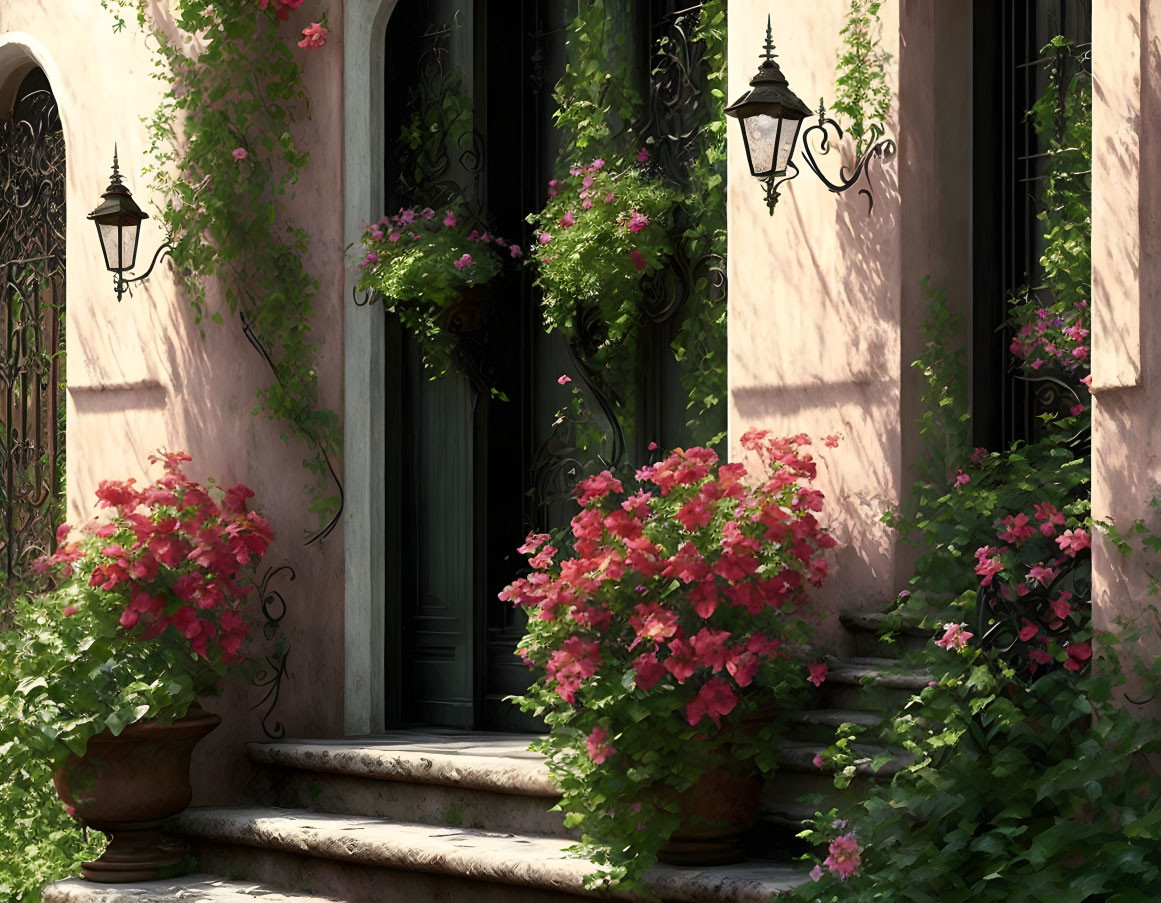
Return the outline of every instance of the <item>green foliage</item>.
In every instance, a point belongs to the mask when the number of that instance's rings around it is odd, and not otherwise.
[[[139,26],[149,30],[156,44],[154,76],[168,85],[164,98],[149,120],[152,186],[164,200],[160,218],[171,235],[173,258],[198,321],[222,322],[222,312],[208,307],[207,284],[216,277],[228,310],[239,317],[261,343],[274,370],[274,381],[257,391],[258,408],[287,427],[283,437],[301,440],[310,450],[303,464],[312,477],[312,509],[324,523],[338,507],[338,497],[329,493],[330,458],[338,453],[342,442],[338,415],[320,404],[310,325],[318,283],[302,263],[310,236],[288,216],[287,203],[309,158],[292,133],[308,115],[298,51],[278,31],[275,2],[263,13],[253,4],[187,0],[174,8],[172,24],[182,35],[173,41],[158,23],[149,23],[144,0],[102,0],[123,9],[136,9]],[[239,161],[231,154],[238,147],[249,155]],[[117,30],[124,28],[124,17],[115,12]]]
[[[845,130],[855,141],[856,153],[860,155],[885,132],[885,121],[890,108],[890,90],[887,82],[885,68],[891,56],[880,47],[881,27],[879,16],[882,0],[852,0],[842,31],[843,47],[839,52],[836,66],[835,97],[831,110],[845,126]]]
[[[852,809],[818,818],[804,837],[816,844],[828,843],[839,815],[862,844],[861,875],[842,884],[825,868],[819,881],[799,888],[796,898],[824,903],[855,901],[939,901],[943,903],[1060,900],[1150,901],[1161,891],[1161,845],[1156,838],[1161,817],[1161,783],[1145,758],[1161,750],[1161,722],[1124,708],[1125,677],[1120,668],[1139,636],[1129,631],[1119,639],[1110,634],[1099,637],[1100,660],[1088,677],[1057,667],[1025,685],[998,654],[967,646],[959,655],[934,649],[924,659],[938,679],[894,719],[895,739],[913,756],[913,764]],[[1160,660],[1134,668],[1146,694],[1157,692]],[[1056,661],[1066,660],[1063,648],[1053,646]]]

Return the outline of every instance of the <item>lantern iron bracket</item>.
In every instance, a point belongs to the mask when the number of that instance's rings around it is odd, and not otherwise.
[[[835,120],[827,116],[824,104],[820,101],[817,122],[805,129],[801,137],[803,157],[808,167],[832,193],[841,193],[853,187],[861,180],[866,180],[866,186],[857,192],[868,199],[868,216],[872,212],[874,201],[869,174],[869,163],[875,158],[887,161],[893,159],[897,151],[897,144],[892,138],[884,137],[881,128],[872,124],[870,145],[857,161],[848,177],[844,166],[840,168],[838,182],[833,181],[824,174],[810,145],[809,137],[813,133],[818,133],[818,157],[827,155],[832,147],[832,139],[826,128],[833,128],[836,142],[842,139],[844,131]],[[788,162],[787,170],[793,170],[793,174],[765,177],[767,207],[772,216],[780,195],[779,186],[799,175],[800,169],[792,162]]]
[[[167,236],[167,240],[157,249],[147,270],[139,276],[125,279],[124,271],[114,271],[114,288],[119,303],[122,296],[132,283],[142,282],[149,276],[160,259],[163,255],[173,251],[171,240],[172,236]]]

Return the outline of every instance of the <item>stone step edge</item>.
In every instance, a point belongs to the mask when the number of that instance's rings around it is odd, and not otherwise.
[[[334,898],[285,891],[261,883],[230,880],[207,874],[197,874],[178,878],[128,884],[112,884],[96,883],[77,878],[66,879],[47,886],[43,891],[42,903],[171,903],[176,900],[186,900],[198,903],[252,903],[256,900],[266,903],[342,903]]]
[[[564,852],[574,842],[568,838],[505,834],[299,810],[235,807],[195,807],[171,821],[170,829],[185,836],[219,844],[253,847],[317,858],[388,869],[405,869],[583,895],[602,896],[602,892],[584,890],[584,876],[593,870],[591,863]],[[740,865],[697,869],[656,865],[647,872],[643,881],[660,898],[677,903],[762,903],[809,880],[803,868],[780,863],[745,863]]]
[[[885,633],[900,633],[925,638],[937,635],[938,631],[934,629],[919,626],[918,619],[912,617],[905,620],[897,626],[887,627],[883,625],[888,616],[885,612],[844,610],[839,613],[840,624],[848,630],[855,632],[880,634]]]
[[[866,683],[892,689],[921,690],[933,679],[933,675],[927,671],[902,667],[890,668],[885,663],[892,660],[875,660],[853,661],[848,660],[830,666],[825,678],[824,687],[826,682],[847,685],[862,685]]]
[[[372,745],[358,746],[280,741],[273,743],[248,743],[247,752],[251,760],[262,764],[305,771],[337,774],[374,779],[450,786],[517,795],[558,799],[561,795],[542,760],[505,759],[500,757],[437,753],[397,748],[377,749]]]

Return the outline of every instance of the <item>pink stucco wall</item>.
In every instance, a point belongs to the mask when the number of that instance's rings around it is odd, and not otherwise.
[[[1157,5],[1110,0],[1094,18],[1093,243],[1093,516],[1124,528],[1141,517],[1155,530],[1161,529],[1157,512],[1147,504],[1161,492],[1161,386],[1161,329],[1151,309],[1161,291],[1161,134],[1161,65],[1156,44],[1161,34],[1161,11]],[[1151,572],[1157,573],[1157,560],[1139,551],[1127,559],[1098,531],[1094,531],[1094,613],[1099,626],[1112,627],[1118,618],[1142,618],[1152,654],[1161,651],[1157,638],[1161,623],[1147,609],[1157,601],[1147,595]]]
[[[970,279],[964,270],[968,238],[967,193],[944,177],[971,150],[936,128],[937,118],[966,88],[964,51],[955,51],[956,20],[966,15],[947,4],[902,1],[883,5],[882,47],[892,56],[887,71],[893,99],[887,130],[898,139],[899,155],[885,166],[872,163],[874,210],[855,190],[833,195],[798,160],[803,173],[785,186],[773,217],[767,215],[761,185],[749,175],[738,124],[729,123],[730,448],[751,425],[780,433],[843,434],[839,449],[821,448],[820,484],[828,498],[827,517],[840,541],[829,584],[816,601],[828,610],[881,608],[907,581],[910,558],[879,517],[906,497],[917,450],[913,435],[919,387],[909,365],[919,352],[919,328],[925,303],[919,284],[926,273],[949,291],[951,305],[963,310],[970,301]],[[814,108],[820,95],[830,102],[845,4],[788,0],[777,5],[773,34],[779,61],[793,91]],[[769,4],[752,0],[733,0],[729,5],[729,99],[741,96],[756,68]],[[848,145],[822,159],[833,180],[854,155]],[[841,648],[842,636],[832,618],[820,633],[820,643]]]
[[[61,111],[67,145],[68,504],[70,521],[81,522],[93,513],[93,490],[101,478],[146,477],[150,452],[161,447],[186,450],[195,458],[189,470],[195,478],[248,483],[278,536],[266,563],[293,565],[298,579],[281,585],[290,609],[283,626],[292,634],[291,681],[284,686],[276,717],[291,735],[338,735],[342,732],[343,640],[343,555],[341,530],[317,547],[302,547],[316,520],[306,512],[304,447],[282,441],[279,423],[252,415],[256,391],[271,378],[265,362],[253,351],[228,310],[222,309],[224,326],[205,322],[205,342],[168,264],[162,263],[147,282],[117,304],[92,225],[85,218],[106,186],[115,141],[127,183],[147,213],[154,209],[141,168],[147,163],[148,139],[139,117],[152,111],[160,96],[149,51],[131,16],[126,31],[114,35],[111,18],[95,0],[6,0],[0,7],[0,81],[9,75],[17,56],[31,54],[48,74]],[[342,366],[342,65],[341,4],[309,0],[283,28],[288,39],[328,7],[333,32],[326,48],[302,56],[313,118],[298,125],[296,136],[312,155],[290,207],[313,236],[305,264],[321,283],[312,325],[323,402],[333,410],[341,410]],[[226,800],[235,794],[246,777],[241,758],[244,740],[261,739],[260,713],[249,709],[262,697],[260,691],[235,681],[206,707],[224,714],[226,721],[199,749],[195,765],[200,800]],[[143,229],[139,254],[147,262],[162,239],[155,212]]]

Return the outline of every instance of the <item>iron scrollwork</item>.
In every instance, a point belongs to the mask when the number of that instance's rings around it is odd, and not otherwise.
[[[266,689],[265,696],[251,708],[266,707],[262,719],[262,725],[265,735],[273,740],[285,737],[285,728],[281,721],[275,720],[272,727],[268,723],[277,707],[283,680],[288,677],[287,664],[291,646],[280,624],[287,612],[286,602],[281,592],[270,587],[271,582],[277,577],[284,574],[289,581],[294,581],[296,574],[289,564],[267,570],[258,587],[261,606],[264,619],[263,634],[266,641],[273,644],[273,650],[266,655],[265,663],[254,675],[254,682],[257,687]]]
[[[840,167],[838,181],[833,181],[824,174],[811,147],[811,135],[817,135],[818,157],[827,155],[832,147],[832,140],[827,128],[834,129],[836,143],[842,139],[844,131],[836,121],[826,115],[825,106],[820,102],[817,122],[806,128],[801,137],[802,145],[802,156],[807,166],[832,193],[841,193],[853,187],[861,180],[865,180],[866,186],[857,192],[868,200],[868,216],[872,212],[874,201],[869,174],[869,164],[876,158],[888,163],[897,153],[897,143],[891,138],[883,136],[883,130],[876,125],[871,125],[869,147],[856,161],[851,173],[847,175],[846,167]],[[772,176],[765,179],[767,204],[769,211],[773,213],[780,195],[779,186],[797,177],[801,170],[793,161],[789,161],[786,168],[790,174],[777,178]]]
[[[53,549],[55,520],[63,497],[64,415],[65,149],[57,105],[38,70],[26,80],[11,116],[0,120],[0,376],[0,427],[4,433],[0,446],[0,583],[27,573],[29,561]]]

